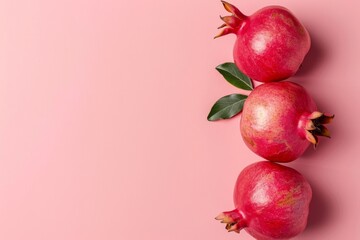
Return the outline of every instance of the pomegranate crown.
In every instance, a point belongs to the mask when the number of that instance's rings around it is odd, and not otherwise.
[[[247,223],[245,218],[237,209],[233,209],[235,210],[220,213],[215,219],[221,221],[221,223],[225,223],[226,225],[225,227],[228,232],[233,232],[240,233],[240,229],[241,230],[246,227],[247,227]]]
[[[306,130],[305,135],[306,139],[311,142],[314,146],[315,148],[318,144],[318,137],[316,136],[322,136],[330,138],[331,137],[330,132],[324,125],[329,123],[333,121],[334,115],[326,115],[323,113],[316,111],[314,112],[308,116],[308,119],[306,123],[305,130]]]
[[[230,12],[233,15],[221,17],[219,18],[225,23],[218,27],[218,29],[222,29],[222,31],[217,35],[213,38],[217,38],[226,35],[230,33],[236,33],[239,29],[244,21],[247,17],[239,11],[240,10],[233,5],[225,1],[221,1],[226,11]]]

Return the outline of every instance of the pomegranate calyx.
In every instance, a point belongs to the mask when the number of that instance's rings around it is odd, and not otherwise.
[[[225,23],[221,25],[217,28],[220,29],[226,27],[227,26]],[[221,17],[221,16],[220,15],[220,17]]]
[[[247,225],[245,220],[241,213],[236,209],[235,210],[227,212],[220,213],[215,219],[220,221],[222,223],[226,223],[225,229],[229,230],[227,231],[230,232],[234,232],[239,233],[241,229],[245,228]]]
[[[334,114],[330,116],[323,114],[318,118],[314,119],[313,120],[320,124],[326,124],[331,123],[335,115]]]
[[[239,9],[233,5],[227,2],[222,0],[223,1],[221,1],[226,11],[230,12],[231,13],[235,16],[240,19],[245,19],[246,17],[245,15],[241,13]]]
[[[215,38],[226,35],[230,33],[237,33],[237,32],[240,28],[247,17],[239,11],[236,7],[231,4],[224,1],[220,1],[224,4],[224,8],[229,12],[233,14],[229,16],[220,16],[220,19],[225,23],[218,27],[218,29],[224,28],[219,34],[214,37]]]
[[[233,29],[239,28],[240,24],[241,24],[241,20],[238,18],[234,16],[220,16],[220,18],[223,22],[224,20],[225,26],[229,26],[231,28],[235,28]]]
[[[334,115],[327,115],[323,113],[316,111],[309,115],[308,120],[305,127],[306,131],[305,138],[309,141],[316,147],[318,143],[318,139],[317,136],[322,136],[326,137],[331,138],[331,136],[330,131],[323,125],[326,124],[331,123],[334,117]]]
[[[215,39],[222,36],[232,33],[236,33],[236,30],[232,28],[228,27],[224,28],[223,29],[219,34],[214,37],[214,39]]]
[[[227,232],[233,232],[233,231],[237,233],[240,233],[241,228],[240,230],[237,225],[239,224],[235,222],[233,223],[231,223],[227,224],[225,228],[229,231]]]
[[[316,149],[317,143],[318,145],[318,140],[317,136],[310,132],[311,131],[306,130],[306,139],[313,144]]]

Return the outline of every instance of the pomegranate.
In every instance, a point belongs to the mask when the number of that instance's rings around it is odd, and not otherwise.
[[[231,33],[236,34],[237,38],[234,48],[233,54],[235,63],[241,71],[251,78],[258,81],[265,82],[279,81],[288,78],[296,73],[304,59],[310,48],[311,42],[309,34],[305,28],[290,11],[283,7],[277,6],[269,6],[259,10],[251,16],[246,16],[240,12],[237,8],[229,3],[222,1],[226,10],[232,14],[231,16],[220,17],[225,23],[218,28],[224,28],[215,38]]]
[[[257,162],[246,167],[240,174],[235,185],[234,196],[235,210],[224,212],[215,218],[226,224],[226,228],[229,232],[232,231],[239,233],[241,229],[245,229],[249,234],[259,240],[288,239],[297,235],[303,231],[306,227],[309,209],[309,205],[312,197],[312,192],[311,187],[304,177],[294,169],[270,162]]]
[[[300,157],[311,143],[316,147],[318,143],[318,136],[330,137],[330,132],[323,124],[330,123],[334,116],[326,115],[318,111],[315,103],[303,87],[293,82],[284,81],[263,84],[255,88],[249,95],[244,104],[240,125],[241,134],[246,145],[254,152],[262,157],[271,161],[285,162],[289,162]]]

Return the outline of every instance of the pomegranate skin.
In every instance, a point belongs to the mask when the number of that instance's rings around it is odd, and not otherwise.
[[[286,9],[282,7],[267,7],[260,10],[245,20],[243,25],[238,32],[233,54],[235,63],[246,75],[255,80],[263,82],[279,81],[293,76],[298,70],[310,48],[311,43],[309,34],[300,22]]]
[[[285,162],[289,162],[294,160],[301,156],[310,144],[306,136],[307,134],[306,126],[310,115],[317,110],[317,106],[313,100],[303,87],[295,83],[284,81],[263,84],[255,88],[250,94],[245,102],[240,123],[240,128],[242,137],[247,146],[255,153],[264,158],[271,161]]]
[[[240,232],[241,229],[245,229],[252,236],[259,240],[289,239],[301,233],[306,228],[312,194],[312,190],[310,185],[304,177],[294,169],[274,163],[266,161],[267,162],[257,162],[246,167],[240,174],[236,182],[234,193],[234,198],[235,210],[221,213],[216,219],[220,220],[227,224],[226,229],[230,231]]]
[[[226,10],[232,13],[232,16],[222,17],[222,20],[226,23],[220,27],[225,27],[217,37],[232,33],[236,34],[237,38],[234,47],[233,52],[234,62],[242,72],[254,80],[262,82],[270,82],[284,80],[294,75],[298,70],[310,48],[311,44],[310,36],[307,30],[293,14],[286,8],[279,6],[269,6],[261,9],[250,16],[246,16],[239,11],[236,7],[226,2],[222,1]]]

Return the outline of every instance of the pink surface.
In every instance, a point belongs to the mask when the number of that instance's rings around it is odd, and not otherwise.
[[[219,1],[152,1],[80,0],[76,1],[16,0],[0,1],[0,239],[10,240],[119,239],[170,239],[174,240],[195,239],[253,239],[243,231],[240,235],[226,232],[214,218],[221,210],[233,209],[232,192],[238,173],[248,164],[262,160],[246,147],[239,134],[239,118],[213,123],[207,122],[206,117],[215,99],[238,90],[224,81],[213,67],[231,59],[234,36],[213,40],[221,21],[217,15],[225,13]],[[330,127],[334,137],[330,140],[322,139],[317,150],[309,149],[303,157],[288,165],[303,173],[312,185],[314,192],[308,228],[298,239],[304,240],[325,239],[360,239],[359,146],[359,74],[360,34],[358,30],[359,16],[356,1],[249,1],[232,1],[247,15],[268,4],[278,4],[290,8],[309,30],[313,41],[313,47],[300,72],[293,80],[303,85],[313,95],[321,110],[337,114],[334,123]]]

